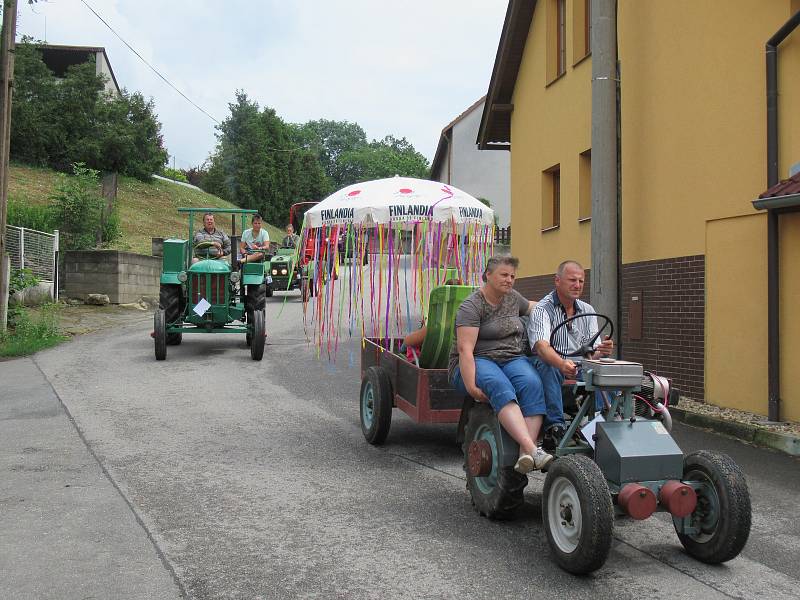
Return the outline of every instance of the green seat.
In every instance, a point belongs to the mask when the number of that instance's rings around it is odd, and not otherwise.
[[[429,369],[447,369],[449,358],[454,332],[455,316],[461,304],[476,288],[472,286],[452,285],[448,285],[435,288],[431,291],[428,310],[427,328],[419,359],[419,367]]]

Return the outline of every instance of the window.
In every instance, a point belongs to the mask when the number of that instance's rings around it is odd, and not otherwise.
[[[564,74],[566,70],[566,0],[557,0],[557,76]]]
[[[572,53],[574,64],[578,64],[591,54],[591,0],[575,0],[573,5],[572,20],[572,29],[573,33],[572,48]]]
[[[589,149],[579,155],[579,209],[578,213],[580,222],[590,221],[592,212],[591,189],[591,150]]]
[[[542,230],[545,231],[558,228],[560,224],[560,195],[561,197],[560,165],[556,165],[543,172],[542,183]]]

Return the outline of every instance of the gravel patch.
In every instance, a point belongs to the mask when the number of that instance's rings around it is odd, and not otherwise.
[[[677,407],[688,412],[705,415],[716,418],[731,421],[750,424],[763,429],[779,433],[800,436],[800,423],[796,422],[769,422],[766,416],[744,411],[716,406],[711,404],[691,400],[682,397]]]

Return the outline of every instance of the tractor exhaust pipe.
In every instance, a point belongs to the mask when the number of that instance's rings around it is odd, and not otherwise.
[[[663,485],[659,493],[659,501],[675,518],[683,518],[693,513],[697,504],[697,495],[694,489],[690,486],[680,481],[675,480],[671,480]]]
[[[634,519],[639,520],[643,520],[651,516],[655,511],[657,507],[657,501],[654,492],[648,488],[638,483],[628,483],[620,491],[618,497],[618,503],[625,512]]]

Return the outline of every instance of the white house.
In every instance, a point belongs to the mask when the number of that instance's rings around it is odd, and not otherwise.
[[[93,55],[96,65],[96,74],[104,76],[105,84],[105,93],[118,96],[120,91],[104,47],[97,47],[55,45],[43,44],[38,46],[42,54],[43,63],[58,77],[63,78],[66,74],[67,69],[71,66],[87,62]]]
[[[447,125],[442,130],[431,168],[431,179],[453,185],[478,198],[488,199],[496,213],[498,226],[507,227],[510,223],[510,152],[491,152],[479,151],[476,142],[485,100],[485,96],[477,101]]]

